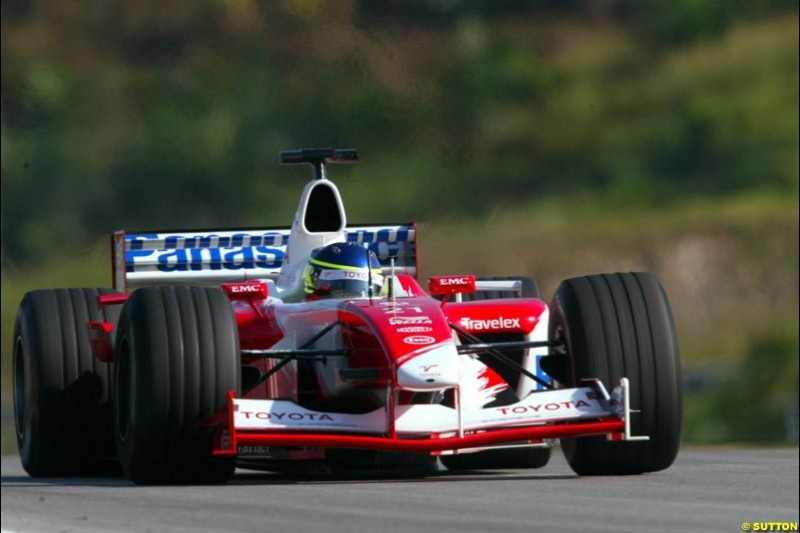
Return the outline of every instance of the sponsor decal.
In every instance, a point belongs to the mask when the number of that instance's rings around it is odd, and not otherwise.
[[[376,283],[382,283],[383,275],[379,274],[377,269],[373,269],[371,274],[366,271],[344,270],[340,270],[323,270],[319,275],[319,280],[350,280],[367,281],[371,279]]]
[[[334,421],[330,414],[322,413],[308,413],[292,412],[288,413],[282,412],[261,412],[243,411],[238,414],[244,415],[245,419],[253,419],[275,421],[281,421],[285,420],[292,421]]]
[[[539,404],[519,405],[511,407],[496,408],[502,415],[515,414],[525,414],[530,412],[537,413],[545,411],[557,411],[563,409],[571,409],[590,408],[592,407],[586,400],[579,400],[575,402],[570,401],[556,402],[552,402],[544,404]]]
[[[226,283],[221,286],[224,291],[232,298],[250,298],[257,297],[266,298],[268,294],[268,289],[266,284],[261,282],[249,283]]]
[[[228,285],[231,293],[241,293],[245,294],[250,293],[259,293],[263,290],[264,286],[261,284],[238,284],[234,285]]]
[[[347,230],[347,241],[361,243],[382,243],[413,242],[413,234],[408,227],[401,226],[397,228],[386,228],[375,230],[369,229]]]
[[[164,251],[156,251],[150,250],[126,252],[127,272],[135,272],[137,267],[142,268],[146,265],[154,265],[157,270],[163,272],[182,272],[208,270],[215,271],[229,270],[233,271],[246,269],[263,268],[267,269],[280,268],[285,253],[279,249],[259,246],[236,248],[230,251],[219,248],[183,248]]]
[[[181,234],[159,233],[147,233],[127,234],[126,239],[129,250],[153,250],[155,245],[162,246],[159,240],[163,242],[163,248],[179,249],[220,247],[263,246],[285,246],[288,242],[289,232],[288,229],[280,231],[267,231],[263,233],[229,232],[198,234],[186,232]],[[391,244],[412,243],[415,237],[411,228],[404,226],[395,227],[355,229],[347,228],[347,241],[362,243],[382,243]]]
[[[193,233],[174,234],[166,233],[149,233],[127,234],[125,238],[125,246],[118,249],[119,253],[125,252],[126,271],[130,273],[154,268],[161,272],[178,272],[212,270],[221,271],[261,268],[279,269],[284,261],[288,262],[288,258],[284,256],[289,236],[289,229],[279,231],[267,231],[262,233],[227,232],[197,234]],[[412,228],[405,226],[371,229],[348,229],[346,235],[347,241],[363,243],[375,243],[379,259],[386,262],[389,257],[400,257],[414,254],[415,233]]]
[[[424,333],[433,331],[433,327],[419,326],[409,326],[397,328],[396,332],[405,333]]]
[[[410,336],[403,339],[403,342],[413,345],[424,345],[431,344],[435,342],[435,338],[428,336],[423,336]]]
[[[442,277],[438,279],[439,286],[457,286],[470,285],[474,278],[468,277]]]
[[[432,277],[429,281],[429,292],[434,295],[447,295],[456,293],[475,292],[475,277],[471,275],[461,275],[459,276],[444,276]]]
[[[463,317],[461,320],[461,324],[466,328],[470,330],[488,330],[521,328],[520,318],[506,318],[501,316],[493,319],[475,319],[467,317]]]
[[[416,325],[428,324],[432,324],[432,320],[428,317],[424,316],[418,317],[401,317],[395,316],[389,318],[389,324],[393,326]]]
[[[127,246],[129,250],[147,250],[152,253],[157,245],[160,251],[171,249],[216,248],[258,247],[265,246],[285,246],[288,241],[288,233],[268,232],[262,234],[240,233],[226,234],[218,234],[214,233],[202,235],[188,234],[155,234],[151,233],[131,234],[126,235]]]
[[[420,377],[430,381],[436,378],[441,378],[442,376],[441,372],[434,370],[441,365],[437,364],[432,364],[430,365],[418,365]]]
[[[348,242],[352,242],[376,244],[370,248],[375,251],[380,261],[385,262],[391,257],[397,257],[414,254],[414,243],[415,237],[414,232],[410,227],[401,226],[396,228],[385,228],[376,230],[366,229],[353,230],[348,228],[346,237]]]

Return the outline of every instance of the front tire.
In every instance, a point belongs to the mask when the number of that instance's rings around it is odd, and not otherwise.
[[[116,441],[125,475],[138,484],[179,483],[223,483],[231,477],[235,469],[235,456],[215,456],[211,454],[215,426],[202,424],[225,407],[229,390],[240,395],[241,373],[238,332],[230,301],[220,290],[200,287],[164,287],[145,287],[134,292],[123,307],[117,339],[114,409]]]
[[[599,378],[609,390],[618,385],[620,378],[627,377],[630,381],[630,397],[632,410],[632,434],[649,436],[651,440],[642,442],[609,442],[603,437],[589,437],[562,439],[562,448],[572,469],[579,475],[625,475],[658,471],[670,467],[678,452],[682,423],[682,405],[679,352],[672,314],[665,292],[654,276],[644,273],[594,275],[566,280],[559,286],[551,306],[550,338],[565,340],[565,353],[554,352],[556,356],[567,357],[570,369],[570,387],[582,386],[581,379]]]
[[[25,295],[18,309],[14,332],[13,369],[13,393],[16,435],[23,468],[32,476],[93,475],[119,472],[115,457],[109,389],[113,364],[99,361],[92,354],[86,326],[86,321],[102,321],[115,324],[119,313],[118,307],[101,307],[97,300],[98,295],[115,292],[109,289],[58,289],[32,291]]]

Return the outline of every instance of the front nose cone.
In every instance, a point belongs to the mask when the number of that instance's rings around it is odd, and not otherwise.
[[[457,350],[454,345],[448,344],[434,348],[420,356],[414,357],[400,366],[397,371],[398,381],[399,386],[405,389],[425,391],[430,390],[435,390],[458,385],[459,381],[459,363]]]

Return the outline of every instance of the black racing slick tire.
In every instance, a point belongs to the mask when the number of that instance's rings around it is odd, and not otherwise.
[[[33,477],[49,476],[114,474],[119,472],[114,445],[109,388],[113,365],[96,359],[92,354],[86,326],[86,321],[102,321],[115,324],[119,313],[119,306],[100,307],[97,295],[115,292],[109,289],[58,289],[31,291],[24,296],[19,307],[14,329],[13,368],[13,392],[16,435],[23,468]]]
[[[546,466],[551,456],[551,448],[512,448],[492,450],[466,454],[446,455],[440,456],[441,463],[450,470],[457,471],[461,470],[496,469],[539,468]],[[528,277],[518,276],[479,278],[486,281],[520,281],[522,286],[520,292],[517,297],[541,299],[541,293],[538,286],[534,280]],[[462,294],[462,302],[514,297],[506,291],[479,291],[474,293]]]
[[[621,377],[629,378],[632,415],[632,435],[648,435],[649,441],[609,442],[603,436],[562,439],[562,447],[569,465],[578,475],[628,475],[659,471],[670,466],[678,453],[682,424],[682,404],[679,351],[672,313],[666,294],[656,278],[647,273],[596,274],[567,280],[559,286],[551,305],[550,339],[565,341],[564,348],[554,349],[554,354],[569,357],[571,387],[582,386],[581,379],[599,378],[609,391],[618,385]]]
[[[235,468],[235,456],[211,455],[215,424],[207,423],[225,407],[229,390],[240,395],[241,373],[238,331],[230,301],[219,288],[158,286],[139,289],[132,293],[122,310],[116,342],[114,404],[115,435],[120,458],[126,476],[137,484],[224,483],[232,476]]]

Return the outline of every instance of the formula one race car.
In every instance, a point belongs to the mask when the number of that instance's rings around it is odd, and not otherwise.
[[[415,223],[348,226],[339,190],[326,177],[326,164],[357,161],[356,150],[304,149],[280,153],[282,164],[311,164],[315,177],[305,186],[291,228],[115,233],[112,237],[113,289],[38,290],[26,294],[19,307],[14,334],[14,413],[23,468],[32,476],[75,475],[122,470],[135,483],[225,483],[239,467],[280,471],[421,468],[465,469],[543,467],[557,438],[573,471],[581,475],[639,474],[668,468],[678,452],[682,414],[678,347],[668,299],[656,278],[642,273],[592,275],[563,281],[548,308],[533,281],[525,277],[478,279],[471,275],[432,277],[425,291],[417,280],[417,229]]]

